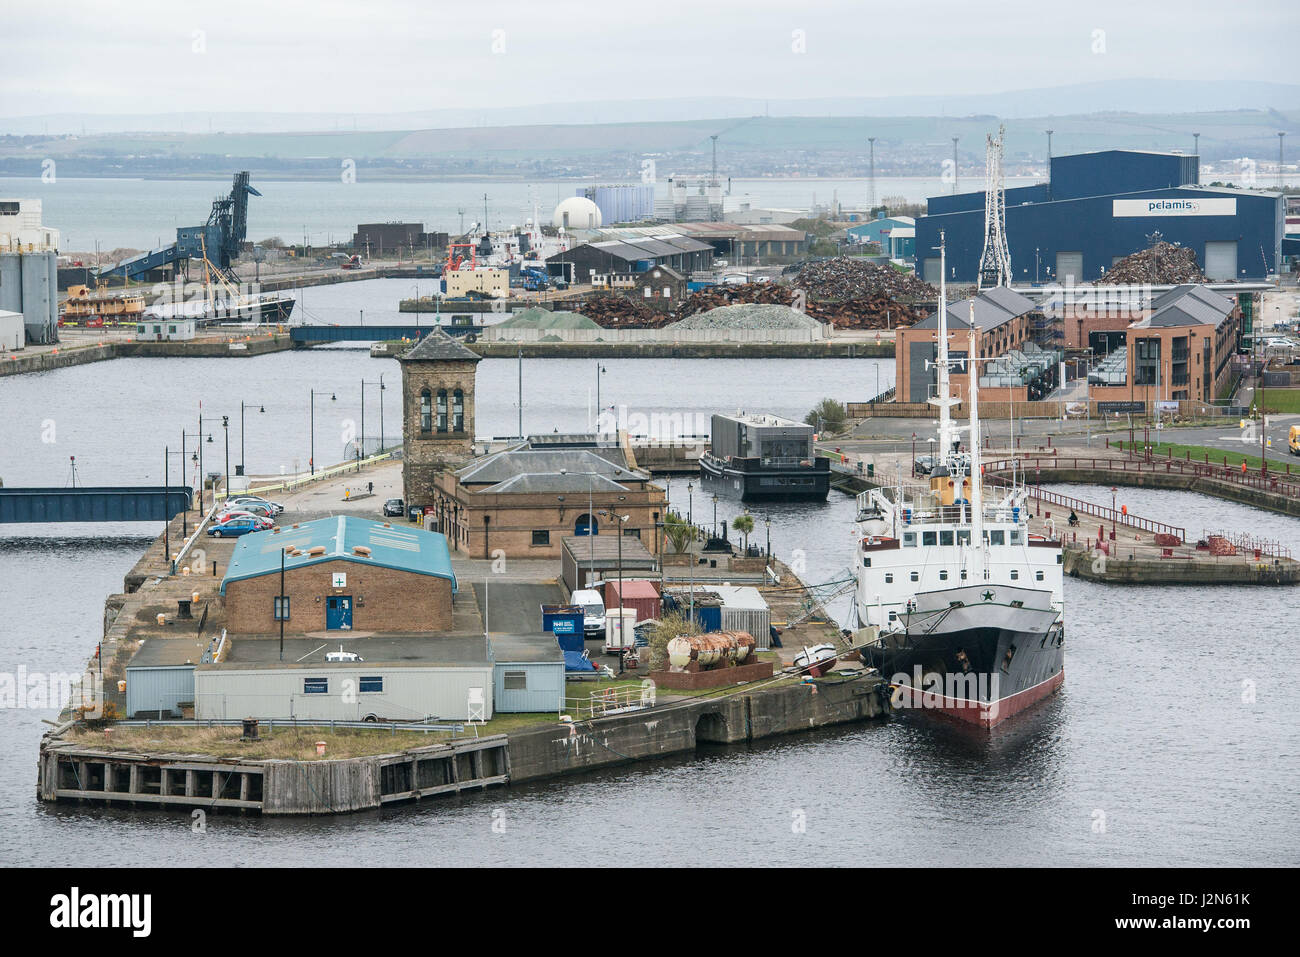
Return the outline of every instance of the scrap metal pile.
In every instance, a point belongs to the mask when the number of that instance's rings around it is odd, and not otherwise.
[[[803,310],[807,316],[838,328],[865,329],[884,329],[911,325],[928,315],[928,310],[900,302],[893,296],[868,287],[851,296],[830,302],[795,281],[795,285],[767,283],[715,286],[698,291],[687,298],[677,311],[677,319],[684,319],[698,313],[735,304],[795,305],[800,288],[807,290]],[[931,287],[912,278],[927,290]],[[937,295],[932,289],[928,295]]]
[[[1099,279],[1100,284],[1162,284],[1201,283],[1208,281],[1201,271],[1194,251],[1189,247],[1179,246],[1166,242],[1158,242],[1148,248],[1129,255],[1118,262]]]
[[[842,257],[809,263],[801,269],[794,280],[795,287],[806,291],[810,301],[832,301],[886,298],[896,300],[934,299],[938,294],[935,288],[913,274],[862,260]]]
[[[580,312],[602,327],[610,329],[621,328],[638,328],[647,329],[660,328],[675,320],[671,313],[659,313],[643,305],[636,300],[622,295],[601,294],[589,297],[578,307]]]

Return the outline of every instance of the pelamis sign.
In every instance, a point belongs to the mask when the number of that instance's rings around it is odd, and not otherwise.
[[[1235,216],[1237,211],[1235,198],[1153,198],[1149,199],[1113,199],[1113,217],[1216,216]]]

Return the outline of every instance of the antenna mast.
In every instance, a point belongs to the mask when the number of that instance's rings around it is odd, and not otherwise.
[[[960,401],[951,395],[946,298],[946,244],[944,231],[940,230],[940,284],[938,306],[937,354],[935,364],[937,371],[937,383],[936,394],[927,401],[939,409],[937,462],[946,462],[953,446],[953,437],[956,431],[953,427],[949,409]]]
[[[1000,286],[1009,286],[1012,278],[1011,262],[1006,239],[1005,222],[1005,198],[1002,169],[1004,126],[1000,125],[996,139],[990,134],[986,136],[986,170],[984,247],[981,255],[977,290]]]

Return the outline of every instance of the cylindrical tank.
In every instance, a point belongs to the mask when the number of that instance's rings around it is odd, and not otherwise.
[[[667,650],[670,664],[676,668],[685,668],[693,659],[700,667],[706,668],[728,660],[737,664],[745,662],[755,648],[755,639],[747,632],[713,632],[700,635],[680,635],[668,641]]]

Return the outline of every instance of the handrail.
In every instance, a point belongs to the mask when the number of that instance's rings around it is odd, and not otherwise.
[[[1175,459],[1104,458],[1073,458],[1055,457],[1048,467],[1054,469],[1092,469],[1100,471],[1127,473],[1175,473],[1252,488],[1300,499],[1300,484],[1283,481],[1277,472],[1253,472],[1241,473],[1238,467],[1182,461]],[[1019,473],[1025,473],[1025,463],[1020,460],[1002,460],[985,464],[986,472],[1009,472],[1014,466]]]
[[[340,464],[317,470],[314,474],[299,475],[277,483],[254,487],[241,491],[226,489],[218,496],[223,499],[237,495],[245,495],[258,494],[266,492],[285,491],[329,477],[374,464],[396,457],[397,451],[389,451],[374,454],[365,458],[353,460]]]
[[[1186,541],[1186,533],[1184,528],[1144,518],[1117,509],[1096,504],[1088,501],[1045,489],[1037,485],[1033,485],[1029,487],[1029,496],[1041,501],[1059,505],[1100,518],[1104,521],[1157,534],[1176,535],[1181,543]],[[1010,487],[986,478],[986,483],[995,487],[1006,488]]]

